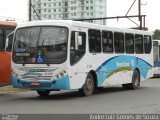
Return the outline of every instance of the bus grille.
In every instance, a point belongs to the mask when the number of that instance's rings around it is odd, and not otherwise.
[[[51,80],[52,76],[40,76],[36,77],[32,76],[21,76],[22,79],[33,80]]]

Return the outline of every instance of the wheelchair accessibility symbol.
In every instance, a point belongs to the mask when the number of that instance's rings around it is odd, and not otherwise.
[[[43,55],[39,55],[38,57],[37,55],[37,62],[39,63],[43,63],[44,61],[44,56]]]

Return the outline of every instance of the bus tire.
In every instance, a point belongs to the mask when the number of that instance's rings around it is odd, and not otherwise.
[[[137,89],[140,85],[140,76],[138,70],[134,70],[132,77],[132,83],[126,84],[122,84],[123,88],[126,89],[133,90]]]
[[[47,97],[50,93],[49,89],[48,91],[37,91],[38,95],[41,97]]]
[[[80,93],[84,96],[91,96],[94,92],[95,88],[95,84],[94,79],[91,73],[89,73],[86,78],[85,84],[83,86],[80,90]]]

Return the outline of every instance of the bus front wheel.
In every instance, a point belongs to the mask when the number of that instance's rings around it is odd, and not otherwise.
[[[81,95],[87,96],[91,96],[93,94],[95,87],[94,79],[91,73],[90,72],[87,76],[84,86],[80,89],[80,92],[83,94]]]
[[[134,70],[132,77],[132,83],[126,84],[124,84],[122,85],[124,89],[128,89],[132,90],[137,89],[140,85],[140,76],[138,70]]]
[[[41,97],[47,97],[50,93],[50,91],[37,91],[38,95]]]

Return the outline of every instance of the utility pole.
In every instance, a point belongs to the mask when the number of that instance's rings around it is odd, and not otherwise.
[[[138,3],[138,8],[139,8],[138,12],[140,24],[140,30],[142,30],[142,23],[141,10],[141,0],[139,0]]]
[[[29,21],[31,21],[31,3],[32,5],[31,1],[32,0],[29,0]]]

